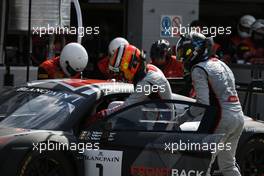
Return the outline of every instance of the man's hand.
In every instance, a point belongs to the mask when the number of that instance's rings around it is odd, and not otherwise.
[[[195,117],[190,113],[190,109],[186,109],[182,114],[176,115],[173,119],[173,120],[175,123],[176,124],[179,126],[186,122],[190,120],[193,120]]]
[[[177,131],[181,131],[180,127],[181,123],[180,125],[179,122],[180,115],[175,115],[177,116],[173,117],[172,121],[171,119],[172,123],[168,124],[167,128],[165,129],[168,131],[172,131],[170,130]]]

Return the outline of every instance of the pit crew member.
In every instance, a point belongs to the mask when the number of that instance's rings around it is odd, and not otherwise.
[[[38,71],[38,79],[48,79],[67,78],[67,77],[74,78],[79,78],[81,77],[81,73],[85,68],[88,62],[88,54],[83,46],[77,43],[68,43],[63,49],[59,57],[52,58],[45,61],[39,66]]]
[[[264,19],[258,19],[252,24],[251,29],[252,33],[251,37],[254,43],[254,46],[255,50],[252,54],[250,62],[253,64],[264,64]]]
[[[170,44],[167,40],[163,39],[162,39],[153,43],[151,47],[150,54],[151,60],[153,65],[157,66],[160,70],[161,69],[165,76],[166,77],[183,77],[183,66],[181,61],[175,59],[177,57],[172,55],[172,50]]]
[[[122,45],[127,45],[130,43],[124,38],[121,37],[117,37],[115,38],[109,43],[108,48],[108,56],[104,56],[97,64],[97,66],[99,70],[103,75],[105,79],[111,78],[111,74],[109,72],[109,67],[108,69],[109,62],[109,58],[111,58],[114,54],[114,53],[118,47],[120,47]]]
[[[230,40],[222,49],[225,53],[222,58],[226,63],[235,63],[239,60],[242,62],[249,62],[252,52],[254,52],[254,46],[253,42],[251,38],[251,25],[257,20],[251,15],[243,15],[239,20],[238,24],[237,25],[237,35],[232,36]]]

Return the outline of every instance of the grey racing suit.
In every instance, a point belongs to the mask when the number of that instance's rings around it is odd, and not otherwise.
[[[231,147],[231,150],[218,151],[217,155],[219,168],[224,176],[240,176],[241,174],[236,166],[235,155],[238,142],[243,129],[244,121],[243,114],[241,106],[235,87],[235,81],[234,76],[232,72],[228,66],[224,63],[216,58],[212,58],[210,59],[199,63],[192,67],[192,71],[191,73],[193,84],[196,94],[196,99],[198,103],[209,105],[213,105],[217,106],[218,111],[217,118],[218,124],[216,128],[215,133],[224,133],[225,135],[223,141],[225,144],[230,143]],[[183,123],[184,121],[189,120],[201,112],[194,107],[189,109],[188,115],[180,116],[179,123]],[[215,156],[213,156],[212,162],[208,170],[207,175],[209,175],[211,166],[214,160]]]
[[[135,91],[123,102],[121,103],[117,103],[118,105],[108,109],[106,109],[106,114],[108,115],[120,109],[133,104],[147,100],[156,99],[172,99],[172,91],[170,85],[168,81],[161,70],[155,66],[151,64],[147,64],[147,72],[145,76],[134,86]]]

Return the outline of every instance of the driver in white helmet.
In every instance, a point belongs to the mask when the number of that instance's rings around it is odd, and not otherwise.
[[[81,44],[75,43],[68,43],[63,49],[60,55],[60,56],[50,59],[47,60],[40,65],[38,71],[38,79],[49,79],[68,78],[81,78],[81,73],[85,68],[87,66],[88,60],[88,55],[86,50]]]
[[[258,19],[253,23],[251,27],[252,35],[251,37],[254,43],[254,49],[255,49],[252,55],[250,62],[253,64],[264,64],[264,19]]]
[[[237,26],[237,30],[239,35],[239,37],[244,38],[249,38],[251,35],[251,30],[250,32],[251,26],[256,20],[255,17],[254,17],[251,15],[245,15],[241,17]]]
[[[237,35],[232,36],[228,44],[224,46],[222,46],[224,51],[227,53],[222,58],[225,62],[229,63],[231,62],[234,63],[244,63],[249,62],[252,52],[254,52],[254,44],[251,38],[251,25],[257,20],[251,15],[245,15],[240,18],[238,23],[237,26]]]
[[[100,71],[106,79],[111,78],[112,76],[109,72],[108,66],[109,64],[109,58],[111,58],[114,54],[117,48],[118,48],[122,45],[127,45],[130,43],[127,40],[121,37],[116,37],[118,38],[114,38],[109,44],[108,49],[108,56],[103,57],[97,64],[97,66]]]

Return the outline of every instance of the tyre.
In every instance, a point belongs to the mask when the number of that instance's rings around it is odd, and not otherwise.
[[[40,153],[34,152],[30,153],[23,162],[20,170],[18,175],[21,176],[74,176],[74,169],[71,163],[65,155],[65,154],[59,152],[49,151],[47,152]]]
[[[244,176],[264,176],[264,139],[260,138],[254,138],[250,140],[242,147],[237,155],[238,163],[240,167],[241,171],[241,174]]]

